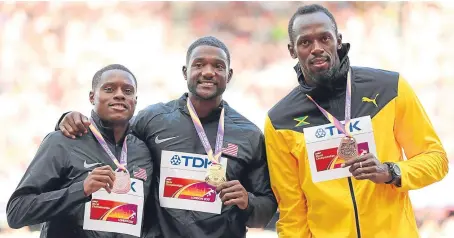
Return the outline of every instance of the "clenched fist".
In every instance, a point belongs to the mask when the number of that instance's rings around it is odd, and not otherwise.
[[[220,197],[225,206],[233,205],[237,205],[240,209],[245,210],[248,206],[248,193],[238,180],[232,180],[234,181],[230,181],[223,183],[216,188],[216,192],[220,193]]]

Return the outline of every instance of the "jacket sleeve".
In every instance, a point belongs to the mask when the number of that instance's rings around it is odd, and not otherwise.
[[[60,123],[67,114],[71,112],[72,111],[68,111],[68,112],[63,113],[59,119],[58,120],[56,124],[54,129],[55,131],[59,131],[60,130],[59,125]]]
[[[254,145],[254,154],[255,158],[253,158],[252,166],[248,169],[247,181],[245,186],[249,196],[249,205],[245,212],[249,215],[245,226],[252,228],[264,228],[270,221],[276,213],[277,207],[277,203],[270,185],[270,179],[266,160],[265,141],[262,133],[260,131],[260,138],[257,140],[258,144]]]
[[[83,181],[75,183],[66,188],[60,189],[61,181],[65,179],[66,168],[68,164],[67,158],[68,153],[58,141],[64,135],[57,135],[58,131],[46,137],[37,152],[34,158],[26,171],[17,188],[10,198],[7,204],[7,220],[10,227],[17,229],[24,226],[37,224],[48,221],[59,215],[63,214],[68,210],[74,208],[75,205],[88,201],[91,198],[84,196]]]
[[[247,181],[245,186],[248,193],[248,207],[245,212],[249,214],[246,226],[252,228],[264,228],[270,221],[276,212],[277,208],[277,203],[270,186],[270,181],[268,168],[266,158],[266,154],[263,134],[260,131],[260,135],[256,143],[254,153],[255,157],[253,160],[252,166],[248,169]]]
[[[438,181],[444,178],[448,171],[448,162],[446,153],[427,115],[415,93],[406,80],[400,76],[398,86],[398,95],[396,99],[396,114],[394,131],[397,141],[402,147],[406,156],[407,160],[398,162],[401,172],[401,187],[397,189],[405,191],[422,188]]]
[[[60,123],[66,115],[72,112],[73,111],[70,111],[63,113],[59,119],[58,120],[56,124],[54,129],[55,131],[59,131],[60,130],[59,125]],[[130,123],[133,127],[133,130],[134,128],[136,116],[134,116],[130,119]],[[87,117],[90,118],[90,116]],[[132,131],[134,132],[134,130]]]
[[[301,237],[308,238],[312,237],[311,233],[308,226],[306,198],[300,186],[299,178],[298,165],[297,159],[292,155],[283,135],[276,131],[269,117],[267,117],[265,124],[265,137],[267,157],[270,172],[271,184],[274,193],[277,199],[279,208],[280,216],[276,225],[278,234],[280,238],[286,238]]]

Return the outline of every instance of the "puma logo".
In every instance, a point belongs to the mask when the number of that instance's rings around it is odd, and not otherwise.
[[[378,106],[376,102],[376,100],[379,95],[380,94],[376,94],[375,98],[373,99],[371,99],[367,97],[362,97],[362,102],[366,102],[373,103],[377,108]]]

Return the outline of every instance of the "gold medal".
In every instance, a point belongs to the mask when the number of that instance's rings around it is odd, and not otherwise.
[[[119,194],[124,194],[129,192],[131,184],[129,172],[117,171],[115,173],[115,180],[113,185],[112,192]]]
[[[207,169],[207,173],[205,178],[205,182],[213,186],[217,186],[225,182],[226,182],[226,177],[225,172],[221,164],[213,164]]]
[[[358,146],[356,140],[352,137],[347,136],[342,138],[340,144],[338,148],[338,156],[346,161],[353,159],[356,159],[358,156]]]

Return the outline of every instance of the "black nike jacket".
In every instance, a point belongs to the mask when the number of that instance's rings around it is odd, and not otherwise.
[[[223,153],[223,157],[228,158],[227,173],[227,180],[239,180],[248,192],[249,196],[249,207],[244,211],[235,206],[223,206],[221,214],[216,214],[187,210],[164,208],[159,205],[159,186],[161,155],[162,150],[199,154],[206,154],[189,114],[186,104],[188,95],[184,94],[180,99],[168,102],[152,105],[139,112],[132,125],[133,133],[146,143],[155,161],[154,168],[152,192],[153,196],[149,197],[147,212],[154,216],[146,216],[146,227],[150,228],[145,237],[174,238],[182,237],[201,238],[233,238],[246,236],[246,227],[257,228],[266,226],[277,210],[277,203],[270,186],[269,174],[267,165],[264,138],[263,134],[258,127],[230,107],[225,101],[221,104],[225,110],[225,123],[224,148],[229,146],[233,149],[233,153]],[[217,108],[208,117],[200,118],[212,148],[214,149],[221,108]]]
[[[45,138],[15,191],[8,202],[7,207],[7,220],[10,227],[14,228],[43,223],[40,237],[55,238],[94,238],[107,238],[134,237],[116,233],[83,230],[84,209],[85,203],[90,201],[91,197],[84,196],[83,181],[94,168],[106,165],[116,168],[116,166],[104,150],[91,132],[81,137],[74,139],[67,138],[59,131],[49,133]],[[127,147],[128,145],[127,168],[133,178],[135,169],[145,169],[148,178],[144,182],[144,196],[146,202],[150,190],[152,175],[152,160],[148,149],[143,141],[128,133]],[[112,128],[105,127],[96,113],[92,112],[92,116],[97,126],[112,152],[119,158],[124,138],[116,145]]]

